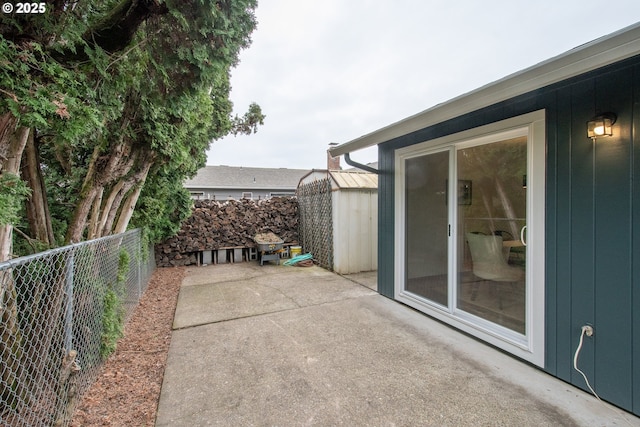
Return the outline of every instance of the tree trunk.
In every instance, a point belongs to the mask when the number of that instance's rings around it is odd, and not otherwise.
[[[116,181],[129,172],[134,163],[133,159],[128,156],[128,146],[122,141],[111,147],[107,154],[101,156],[101,151],[99,147],[95,149],[87,169],[87,173],[80,192],[80,197],[67,231],[65,239],[67,243],[81,241],[91,212],[93,204],[97,196],[101,196],[105,186],[112,182]],[[96,234],[101,235],[98,229]]]
[[[80,192],[79,199],[68,227],[65,238],[65,243],[77,242],[81,241],[84,228],[89,211],[97,192],[92,186],[95,179],[97,161],[100,155],[100,146],[96,145],[92,154]]]
[[[20,168],[22,155],[24,150],[30,133],[30,129],[26,127],[19,127],[8,140],[6,155],[2,163],[2,173],[7,173],[16,175],[20,175]]]
[[[11,259],[12,249],[12,235],[13,225],[0,225],[0,262],[5,261]]]
[[[50,247],[55,245],[55,239],[53,231],[44,182],[40,165],[40,158],[33,133],[32,131],[27,140],[23,157],[22,179],[27,182],[32,191],[31,195],[26,201],[26,212],[31,234],[31,237]]]
[[[21,339],[20,331],[17,322],[18,316],[17,309],[16,292],[12,269],[0,272],[0,312],[2,320],[0,327],[0,358],[6,366],[3,370],[0,385],[0,397],[3,402],[14,402],[17,406],[22,400],[23,389],[21,390],[22,377],[24,373],[20,365],[21,355],[20,345]],[[29,128],[21,127],[10,135],[4,129],[0,129],[2,133],[0,143],[5,150],[1,163],[0,173],[19,175],[20,161],[30,132]],[[11,256],[12,234],[13,229],[11,225],[0,226],[0,262],[8,260]],[[11,120],[5,115],[0,118],[1,126],[11,126]]]
[[[114,234],[121,233],[126,230],[135,208],[136,204],[149,171],[153,162],[149,160],[146,164],[144,168],[136,178],[136,184],[132,193],[130,194],[121,210],[116,226],[114,230]]]
[[[129,179],[125,180],[124,177],[118,184],[117,188],[114,188],[112,202],[108,211],[105,206],[104,215],[105,218],[101,232],[103,236],[110,235],[112,231],[113,225],[126,195],[132,187],[132,184]]]
[[[101,207],[104,193],[104,188],[98,188],[98,193],[94,199],[93,206],[89,223],[88,236],[88,240],[90,240],[99,237],[98,232],[99,228]]]
[[[67,233],[65,239],[66,243],[76,243],[83,240],[83,235],[86,224],[93,202],[99,191],[100,187],[94,186],[85,191],[75,209],[72,220],[67,230]]]
[[[98,229],[101,234],[104,235],[106,227],[107,221],[108,223],[110,213],[114,204],[116,198],[122,189],[124,185],[124,180],[120,180],[112,189],[107,200],[102,208],[100,221],[98,225]]]
[[[142,23],[151,16],[155,14],[162,14],[168,11],[167,6],[153,0],[124,0],[112,8],[108,16],[98,22],[83,35],[84,40],[91,45],[96,44],[106,51],[112,53],[120,51],[129,46],[134,35]]]
[[[2,173],[4,167],[4,163],[8,158],[11,139],[15,132],[16,131],[17,119],[12,113],[7,113],[0,116],[0,173]]]
[[[20,170],[21,158],[31,129],[24,127],[19,127],[12,136],[4,139],[8,139],[4,158],[0,170],[2,174],[11,174],[19,176]],[[10,259],[12,248],[12,225],[0,225],[0,262]]]
[[[107,219],[104,224],[103,231],[103,235],[107,235],[120,232],[115,230],[121,229],[123,225],[125,231],[138,199],[140,191],[134,187],[141,187],[143,184],[153,163],[155,156],[148,153],[142,153],[139,155],[145,159],[139,161],[137,165],[138,171],[126,179],[122,181],[122,185],[120,186],[108,213]],[[123,201],[127,195],[132,189],[138,194],[133,197],[128,196],[125,207],[121,207]],[[133,209],[120,220],[126,209]],[[118,221],[115,229],[112,227],[117,217]]]
[[[137,185],[129,195],[126,200],[120,212],[117,223],[114,229],[114,234],[122,233],[126,231],[130,220],[133,213],[143,185]]]

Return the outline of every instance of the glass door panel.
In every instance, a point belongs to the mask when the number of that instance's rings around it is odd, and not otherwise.
[[[405,164],[406,238],[405,258],[406,262],[406,276],[405,290],[440,305],[448,306],[449,287],[448,272],[448,220],[447,185],[449,178],[449,151],[443,151],[408,159]]]
[[[456,304],[458,309],[522,334],[526,332],[525,324],[526,290],[525,282],[526,252],[521,235],[526,224],[526,203],[527,139],[525,136],[492,143],[457,149],[458,202],[457,207],[457,283]]]

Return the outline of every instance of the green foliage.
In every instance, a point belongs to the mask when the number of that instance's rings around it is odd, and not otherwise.
[[[120,286],[125,283],[130,266],[130,255],[125,249],[121,249],[119,255],[117,277],[117,282]]]
[[[18,213],[25,198],[30,194],[30,190],[27,186],[18,176],[11,174],[0,174],[0,226],[16,223],[19,219]]]
[[[239,52],[250,45],[250,35],[256,26],[256,0],[215,1],[187,0],[167,0],[163,2],[133,2],[129,0],[101,0],[88,3],[64,1],[47,4],[47,13],[39,16],[7,15],[0,24],[0,115],[9,112],[19,119],[17,124],[35,129],[57,243],[62,243],[68,227],[77,221],[75,208],[87,193],[87,185],[100,186],[106,196],[119,180],[129,179],[144,167],[143,158],[153,163],[133,217],[134,225],[148,228],[152,241],[175,233],[190,208],[188,194],[181,188],[183,182],[205,164],[206,152],[211,142],[230,133],[253,133],[265,118],[255,103],[244,116],[233,115],[229,81],[230,68],[238,64]],[[148,8],[139,19],[121,20],[139,8]],[[123,158],[114,165],[108,163],[118,156]],[[0,204],[0,221],[4,212]]]
[[[107,359],[117,348],[117,341],[123,336],[125,312],[123,302],[125,290],[124,286],[130,266],[130,255],[124,248],[119,251],[116,285],[107,289],[104,296],[104,300],[102,320],[102,330],[100,354],[103,359]]]
[[[123,336],[124,310],[121,297],[114,289],[108,289],[104,296],[104,309],[102,319],[102,334],[100,352],[101,357],[105,360],[116,350],[117,340]]]
[[[134,227],[145,227],[149,240],[156,243],[176,234],[179,230],[182,222],[191,215],[192,201],[188,192],[182,185],[181,181],[177,180],[165,171],[161,171],[150,175],[143,189],[131,222]]]
[[[147,263],[152,250],[151,245],[152,243],[150,239],[150,234],[149,229],[145,227],[140,227],[141,233],[140,249],[137,253],[136,257],[136,261],[139,265]]]
[[[258,125],[263,125],[265,117],[259,105],[252,103],[249,107],[249,109],[242,118],[237,116],[237,114],[233,120],[233,127],[232,132],[234,135],[243,134],[249,134],[257,132]]]
[[[19,119],[19,125],[38,128],[39,132],[54,134],[61,140],[75,142],[87,135],[100,129],[103,116],[101,109],[92,102],[92,91],[88,86],[87,75],[63,66],[51,58],[39,43],[33,42],[16,44],[0,36],[0,86],[3,96],[0,97],[0,112],[10,112]]]

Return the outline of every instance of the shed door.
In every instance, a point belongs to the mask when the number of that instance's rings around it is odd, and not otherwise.
[[[440,144],[427,143],[398,151],[397,170],[400,185],[398,189],[401,222],[396,227],[402,243],[396,263],[396,298],[539,365],[543,364],[544,356],[542,338],[544,327],[544,234],[543,229],[544,205],[536,206],[534,194],[544,190],[544,167],[534,162],[536,158],[534,123],[522,127],[476,137],[451,138]]]

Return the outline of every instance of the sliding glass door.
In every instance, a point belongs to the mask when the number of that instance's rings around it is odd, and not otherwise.
[[[544,232],[533,234],[533,230],[544,230],[544,114],[532,113],[521,120],[537,119],[517,127],[474,135],[469,131],[399,150],[396,154],[396,233],[400,244],[396,256],[396,295],[397,299],[538,364],[543,360],[544,294]]]
[[[527,136],[456,149],[456,160],[458,181],[457,228],[457,294],[456,307],[460,310],[524,335],[526,318],[525,304],[526,250],[525,245],[526,217]]]

